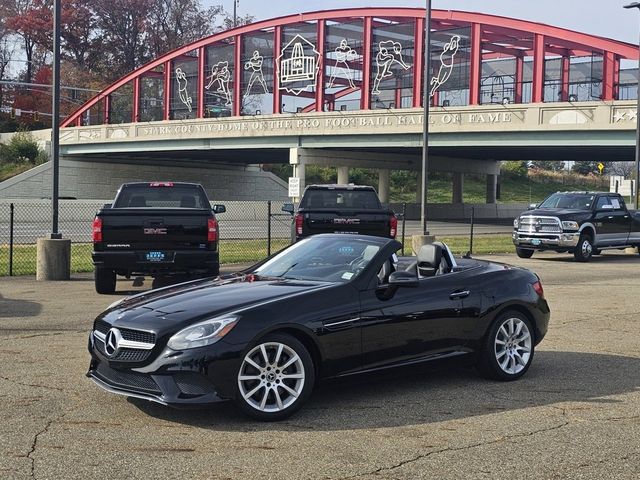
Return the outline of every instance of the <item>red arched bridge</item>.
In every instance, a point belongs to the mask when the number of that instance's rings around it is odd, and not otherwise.
[[[422,89],[425,10],[413,8],[359,8],[307,13],[258,22],[219,33],[184,46],[150,62],[109,86],[67,118],[62,126],[74,126],[281,113],[410,108],[422,106]],[[619,66],[622,59],[637,59],[638,47],[626,43],[533,22],[469,12],[434,10],[432,16],[430,93],[433,105],[448,107],[500,103],[526,103],[630,99],[634,97],[636,78],[626,78]]]

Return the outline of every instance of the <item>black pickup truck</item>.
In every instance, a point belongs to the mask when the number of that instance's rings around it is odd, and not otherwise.
[[[370,186],[360,186],[359,185],[311,185],[306,188],[303,195],[297,212],[294,212],[294,204],[286,203],[281,210],[294,214],[292,228],[292,240],[296,241],[314,234],[325,233],[361,234],[393,238],[397,236],[398,221],[393,211],[383,207],[374,188]]]
[[[522,258],[530,258],[535,251],[552,250],[560,253],[571,252],[577,261],[585,262],[605,249],[621,249],[640,246],[640,213],[628,210],[621,195],[607,192],[558,192],[551,195],[538,205],[532,205],[530,210],[522,214],[514,220],[514,230],[512,236],[517,255]]]
[[[226,211],[224,205],[216,205],[212,208],[202,186],[198,184],[165,182],[127,183],[121,186],[113,203],[105,205],[97,214],[93,222],[93,258],[96,292],[106,294],[115,292],[116,274],[125,276],[140,275],[160,276],[183,273],[215,276],[219,274],[218,224],[214,214]]]

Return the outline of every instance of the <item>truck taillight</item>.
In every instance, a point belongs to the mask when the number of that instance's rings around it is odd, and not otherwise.
[[[542,285],[540,281],[538,281],[531,285],[540,298],[544,298],[544,291]]]
[[[295,221],[295,227],[296,235],[302,235],[303,231],[303,214],[299,213],[295,215],[294,223]]]
[[[92,230],[92,238],[94,243],[102,242],[102,219],[97,217],[93,219]]]
[[[208,221],[208,230],[207,241],[210,242],[214,242],[218,240],[218,223],[216,219],[214,218],[209,218]]]
[[[392,238],[396,238],[397,234],[398,218],[394,215],[393,214],[390,218],[390,237]]]

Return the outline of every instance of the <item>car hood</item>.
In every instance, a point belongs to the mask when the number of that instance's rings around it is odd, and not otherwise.
[[[559,208],[557,209],[540,209],[530,210],[522,213],[520,216],[550,216],[557,217],[561,219],[569,217],[572,219],[575,217],[583,216],[588,216],[591,212],[587,210],[575,209],[563,209]]]
[[[221,315],[233,311],[246,308],[285,297],[331,286],[333,283],[267,278],[262,278],[252,275],[236,275],[232,277],[187,283],[182,285],[155,290],[126,299],[120,304],[99,316],[98,320],[103,319],[115,326],[160,331],[176,326],[180,327],[191,322]]]

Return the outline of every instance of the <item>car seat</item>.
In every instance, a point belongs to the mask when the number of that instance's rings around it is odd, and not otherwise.
[[[128,206],[131,207],[147,207],[145,197],[140,195],[135,195],[137,196],[133,196],[130,198]]]
[[[190,195],[184,195],[181,197],[180,206],[182,208],[195,208],[196,206],[196,202],[194,197]]]

